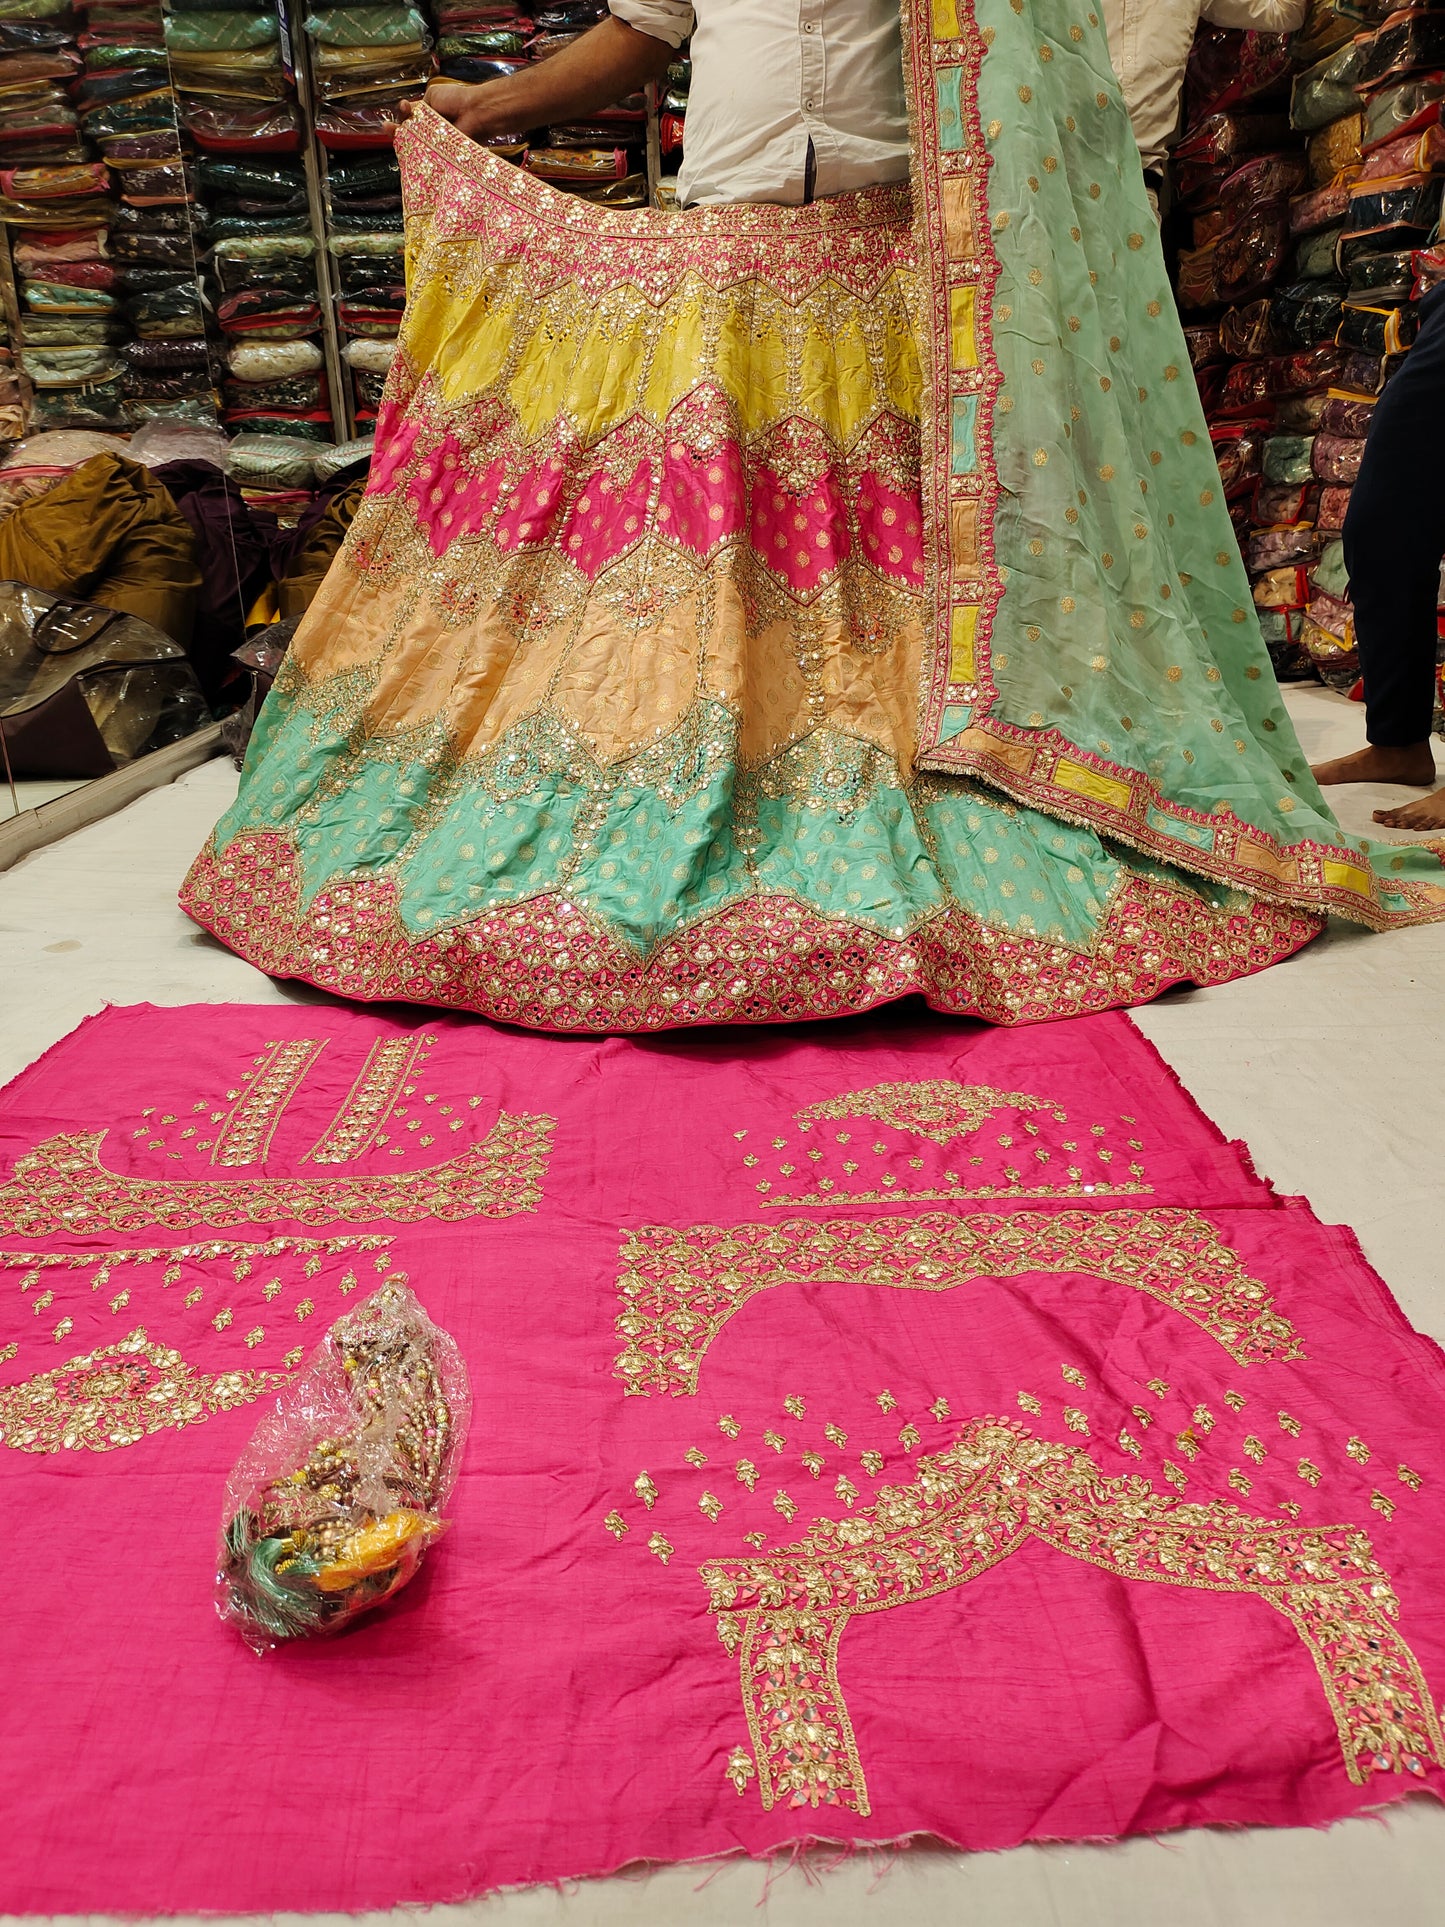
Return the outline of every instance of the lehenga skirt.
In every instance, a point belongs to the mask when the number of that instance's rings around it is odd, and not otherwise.
[[[1345,840],[1312,783],[1269,673],[1101,32],[1055,3],[996,7],[1009,61],[972,18],[943,0],[930,21],[904,20],[915,122],[915,180],[794,209],[746,205],[673,214],[600,210],[529,179],[424,109],[401,135],[411,289],[364,502],[260,719],[237,800],[189,875],[189,914],[264,969],[358,997],[448,1005],[531,1026],[595,1031],[836,1016],[919,992],[936,1008],[1012,1024],[1140,1001],[1181,980],[1211,984],[1269,965],[1310,940],[1331,908],[1380,924],[1440,914],[1439,863]],[[985,120],[990,72],[1001,118]]]

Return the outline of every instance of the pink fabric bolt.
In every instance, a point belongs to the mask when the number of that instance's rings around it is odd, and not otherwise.
[[[1122,1015],[1094,1016],[1022,1035],[897,1013],[844,1026],[628,1041],[535,1037],[441,1017],[422,1027],[352,1009],[111,1010],[60,1044],[0,1100],[0,1467],[7,1527],[0,1905],[14,1913],[365,1909],[821,1837],[850,1844],[931,1835],[975,1849],[1218,1824],[1318,1825],[1440,1783],[1445,1381],[1437,1348],[1410,1330],[1350,1236],[1269,1189],[1211,1127]],[[224,1478],[295,1354],[388,1271],[401,1271],[468,1360],[476,1409],[448,1532],[411,1588],[344,1637],[254,1657],[215,1617],[210,1584]]]

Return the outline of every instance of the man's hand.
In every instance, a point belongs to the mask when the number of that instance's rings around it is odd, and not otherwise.
[[[591,117],[663,74],[674,55],[669,43],[638,31],[611,15],[568,48],[513,75],[479,85],[439,81],[428,87],[425,102],[472,138],[483,140],[500,135],[526,133],[540,126]]]

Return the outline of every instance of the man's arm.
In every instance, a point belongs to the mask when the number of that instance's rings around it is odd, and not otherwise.
[[[428,89],[425,101],[466,134],[475,138],[526,132],[543,125],[588,118],[661,76],[674,56],[673,44],[610,16],[566,49],[513,75],[482,84],[435,82]]]

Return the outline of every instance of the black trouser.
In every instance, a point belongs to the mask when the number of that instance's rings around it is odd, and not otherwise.
[[[1402,367],[1378,401],[1345,522],[1345,560],[1354,601],[1354,627],[1364,685],[1364,734],[1383,749],[1428,741],[1435,702],[1435,604],[1439,599],[1439,564],[1445,552],[1445,332],[1445,287],[1434,287],[1420,304],[1420,332]]]
[[[1376,405],[1357,482],[1351,495],[1342,535],[1366,700],[1366,735],[1373,745],[1400,747],[1429,740],[1433,711],[1440,568],[1445,547],[1445,288],[1432,289],[1420,303],[1421,327],[1414,346]]]

